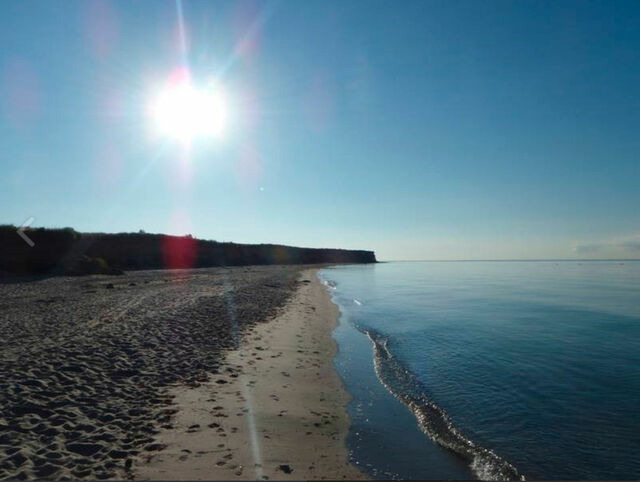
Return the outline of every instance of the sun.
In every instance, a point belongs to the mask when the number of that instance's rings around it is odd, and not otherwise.
[[[178,140],[189,142],[196,138],[221,138],[224,133],[227,121],[227,111],[225,99],[221,90],[212,87],[204,88],[198,88],[188,80],[168,83],[152,100],[150,108],[154,127],[159,134]]]

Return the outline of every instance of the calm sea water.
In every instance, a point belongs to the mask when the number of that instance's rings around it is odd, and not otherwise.
[[[348,440],[352,459],[370,474],[382,478],[463,478],[639,479],[640,473],[640,262],[403,262],[329,268],[320,273],[341,309],[341,322],[334,333],[339,349],[335,364],[353,398],[349,408],[352,424]]]

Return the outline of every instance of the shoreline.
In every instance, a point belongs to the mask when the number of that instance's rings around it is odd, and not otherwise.
[[[220,362],[252,326],[260,325],[281,313],[299,287],[300,272],[306,267],[280,265],[183,270],[134,271],[118,276],[56,277],[26,282],[0,283],[3,305],[0,315],[0,370],[3,374],[3,396],[0,400],[0,479],[131,479],[133,463],[162,450],[162,445],[153,439],[161,430],[171,427],[174,402],[169,391],[178,386],[197,387],[212,374],[233,380],[234,373],[225,371]]]
[[[333,363],[338,348],[331,334],[338,323],[339,309],[317,276],[318,268],[302,270],[298,288],[284,308],[270,321],[257,324],[246,330],[238,349],[228,351],[221,361],[219,373],[211,375],[209,380],[191,387],[180,385],[170,388],[169,392],[174,398],[169,410],[174,413],[171,422],[154,437],[156,443],[164,445],[164,449],[152,455],[139,455],[128,477],[138,480],[215,479],[261,480],[310,479],[363,479],[368,478],[349,462],[345,440],[350,424],[346,406],[350,398]]]

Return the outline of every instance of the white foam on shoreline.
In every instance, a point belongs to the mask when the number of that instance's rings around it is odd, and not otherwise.
[[[479,446],[462,434],[454,425],[445,411],[426,397],[420,383],[412,373],[401,365],[388,348],[388,340],[372,330],[368,330],[354,324],[357,329],[368,337],[372,343],[374,351],[374,366],[377,377],[385,388],[397,399],[407,406],[416,417],[419,427],[428,437],[439,445],[454,452],[467,461],[473,473],[481,480],[525,480],[524,476],[520,474],[516,468],[491,450]]]

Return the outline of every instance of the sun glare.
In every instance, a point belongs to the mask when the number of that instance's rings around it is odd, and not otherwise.
[[[218,90],[205,88],[199,89],[187,81],[168,86],[158,94],[152,103],[151,110],[154,126],[159,134],[183,141],[190,141],[198,137],[219,138],[223,135],[227,117],[226,105],[222,93]]]

